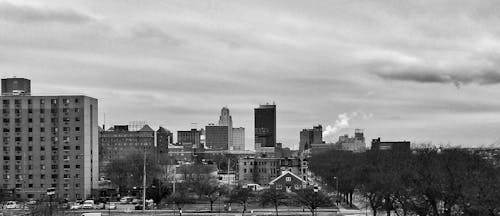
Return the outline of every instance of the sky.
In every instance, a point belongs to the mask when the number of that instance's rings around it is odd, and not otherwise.
[[[157,0],[121,1],[100,0],[0,1],[0,74],[2,78],[17,76],[31,79],[33,94],[83,94],[99,99],[99,122],[107,126],[144,120],[156,128],[160,125],[173,131],[190,129],[194,122],[198,127],[217,122],[222,106],[229,106],[235,127],[246,127],[247,149],[253,149],[253,109],[267,102],[277,104],[277,141],[289,147],[298,148],[300,130],[320,124],[326,129],[324,139],[330,142],[345,134],[353,135],[355,127],[363,129],[368,143],[379,136],[383,140],[408,140],[417,144],[464,146],[487,146],[500,143],[500,70],[500,4],[497,0],[468,1],[454,0],[402,1],[398,0],[266,1]]]

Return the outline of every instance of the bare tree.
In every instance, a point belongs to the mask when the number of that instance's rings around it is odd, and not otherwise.
[[[287,204],[286,200],[290,198],[281,190],[277,190],[273,187],[270,188],[265,190],[260,194],[260,198],[259,200],[262,205],[265,206],[269,204],[273,206],[275,208],[276,216],[278,216],[278,206]]]
[[[311,212],[313,216],[314,216],[317,208],[331,206],[332,204],[331,198],[323,192],[321,191],[315,191],[311,188],[308,188],[297,191],[294,197],[297,201],[308,208]]]

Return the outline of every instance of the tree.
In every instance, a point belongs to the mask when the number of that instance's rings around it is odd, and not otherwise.
[[[201,198],[203,197],[207,199],[210,203],[210,211],[213,212],[213,205],[220,197],[221,191],[222,193],[222,189],[216,182],[204,181],[197,181],[196,183],[192,184],[193,188],[199,196]]]
[[[251,197],[253,197],[253,194],[250,188],[246,188],[238,187],[233,190],[230,195],[230,201],[232,202],[239,203],[243,206],[242,215],[244,215],[245,211],[246,211],[248,202]]]
[[[107,176],[113,184],[117,185],[120,191],[126,190],[135,187],[142,187],[143,183],[143,176],[144,156],[144,152],[134,152],[125,157],[121,157],[113,160],[105,168]],[[146,170],[147,184],[151,184],[153,180],[157,177],[161,170],[157,163],[151,155],[146,154]]]
[[[155,203],[158,205],[160,204],[161,200],[167,196],[171,193],[171,189],[168,185],[164,184],[158,179],[153,179],[152,185],[147,189],[147,198],[149,199],[153,199],[154,203]]]
[[[285,200],[289,198],[282,190],[277,190],[273,187],[270,188],[265,190],[260,194],[260,203],[264,206],[268,204],[270,204],[275,208],[276,214],[278,216],[278,209],[279,205],[282,205],[287,204]]]
[[[186,184],[178,184],[175,194],[172,194],[168,199],[168,201],[176,205],[176,207],[180,210],[182,210],[183,206],[186,204],[192,203],[193,202],[193,198],[188,196],[188,185]]]
[[[308,208],[311,212],[313,216],[315,215],[315,212],[318,207],[323,207],[330,206],[332,203],[330,197],[321,191],[315,191],[311,188],[308,188],[297,191],[294,197],[297,201]]]

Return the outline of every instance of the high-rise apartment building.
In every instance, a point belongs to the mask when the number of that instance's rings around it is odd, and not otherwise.
[[[319,144],[323,143],[322,134],[322,127],[323,126],[319,125],[317,126],[313,126],[313,128],[311,129],[303,129],[300,133],[299,151],[301,151],[301,152],[305,150],[310,149],[312,144]]]
[[[258,152],[274,152],[274,148],[276,147],[276,105],[265,104],[267,105],[260,105],[257,109],[256,107],[254,111],[255,119],[255,150]]]
[[[219,126],[227,126],[228,132],[227,130],[228,137],[227,135],[228,143],[228,149],[231,149],[233,145],[232,141],[233,141],[232,137],[233,133],[232,132],[233,126],[232,117],[231,117],[229,109],[227,107],[223,107],[221,110],[221,114],[219,120]]]
[[[245,128],[241,127],[237,128],[233,128],[232,131],[232,143],[233,145],[231,150],[240,151],[245,150]]]
[[[229,149],[228,134],[228,126],[219,126],[212,124],[211,125],[207,125],[205,129],[205,137],[206,147],[211,150],[227,150]]]
[[[56,197],[69,200],[81,200],[87,198],[91,193],[92,189],[97,189],[98,173],[98,103],[97,99],[81,95],[37,96],[30,96],[29,80],[23,79],[22,85],[17,78],[2,80],[2,84],[12,83],[2,87],[2,94],[0,98],[2,111],[2,122],[0,126],[0,139],[2,143],[2,149],[0,153],[0,186],[4,189],[14,190],[18,199],[39,199],[46,196],[47,189],[54,188]],[[18,81],[17,87],[13,84]]]

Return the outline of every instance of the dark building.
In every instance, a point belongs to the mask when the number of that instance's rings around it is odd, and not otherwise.
[[[2,79],[1,87],[2,95],[30,95],[31,91],[30,79],[20,78],[8,78],[6,79]]]
[[[300,133],[299,151],[303,151],[311,148],[311,144],[319,144],[323,143],[322,136],[322,125],[317,125],[319,126],[315,126],[311,129],[303,129]]]
[[[267,104],[265,105],[260,105],[257,109],[256,107],[254,111],[255,119],[255,147],[256,151],[260,151],[276,147],[276,105],[271,105]]]
[[[410,152],[410,142],[408,141],[388,141],[382,142],[380,138],[380,137],[376,139],[372,139],[371,150],[390,150],[396,152]]]
[[[188,131],[178,131],[177,134],[177,142],[181,145],[187,148],[186,149],[187,151],[190,145],[190,148],[202,148],[201,145],[201,138],[202,130],[192,129]]]
[[[205,139],[206,144],[207,148],[211,149],[212,150],[227,150],[229,149],[228,134],[228,126],[223,126],[213,125],[214,124],[206,126],[205,131],[206,134]]]
[[[158,130],[156,132],[156,143],[157,151],[159,162],[160,164],[164,164],[168,162],[167,160],[168,154],[168,146],[172,144],[173,144],[173,133],[170,131],[160,126]]]
[[[107,130],[99,132],[99,162],[100,166],[99,168],[102,175],[105,175],[105,167],[113,160],[126,157],[134,153],[143,153],[145,152],[151,155],[155,156],[155,145],[154,147],[155,132],[152,128],[145,124],[139,131],[130,131],[128,125],[117,125]]]

